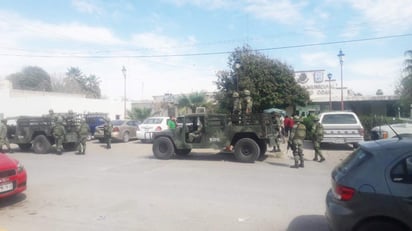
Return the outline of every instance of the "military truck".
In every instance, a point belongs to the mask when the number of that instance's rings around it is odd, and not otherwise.
[[[51,146],[56,143],[52,134],[52,130],[55,125],[55,122],[53,117],[46,115],[44,116],[21,116],[7,119],[8,129],[8,138],[10,143],[17,144],[21,150],[26,151],[30,150],[32,148],[35,153],[44,154],[49,153]],[[63,124],[66,132],[63,147],[66,150],[74,150],[79,140],[76,130],[80,122],[80,117],[74,113],[60,113],[55,115],[63,119]]]
[[[218,114],[197,113],[179,117],[179,123],[175,130],[170,129],[159,132],[154,132],[147,137],[152,137],[153,141],[152,151],[155,157],[159,159],[170,159],[173,155],[184,156],[189,154],[193,148],[199,149],[204,148],[213,148],[218,149],[233,148],[232,152],[234,153],[236,159],[241,162],[253,162],[265,154],[268,145],[273,146],[275,140],[274,119],[272,114],[263,113],[261,114],[242,115],[234,114],[230,115]]]

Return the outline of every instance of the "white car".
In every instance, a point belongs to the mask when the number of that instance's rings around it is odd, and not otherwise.
[[[137,139],[138,139],[145,143],[151,141],[152,136],[153,132],[159,132],[168,129],[167,121],[169,120],[169,117],[150,117],[146,119],[139,126],[139,128],[136,132]]]
[[[408,123],[396,123],[398,124],[385,125],[377,126],[371,129],[371,139],[374,140],[392,138],[398,136],[395,134],[397,134],[402,137],[412,137],[412,124]],[[392,126],[393,130],[391,128]]]
[[[364,129],[359,119],[355,113],[351,112],[341,111],[335,112],[325,112],[320,114],[320,122],[323,126],[324,130],[324,136],[322,142],[323,143],[347,144],[351,144],[355,147],[357,147],[359,142],[364,141]]]

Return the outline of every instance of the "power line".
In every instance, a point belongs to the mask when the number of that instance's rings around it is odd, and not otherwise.
[[[175,54],[170,54],[148,55],[47,55],[25,54],[14,54],[0,53],[0,56],[28,57],[45,58],[89,58],[93,59],[104,58],[153,58],[176,57],[204,56],[231,54],[233,51],[219,51],[217,52],[189,53]],[[277,50],[298,48],[319,46],[323,46],[337,44],[353,43],[360,42],[389,39],[404,37],[408,37],[412,36],[412,32],[407,34],[391,35],[386,36],[374,37],[360,39],[356,39],[336,41],[329,42],[313,43],[285,46],[267,48],[253,49],[253,51],[262,51]]]

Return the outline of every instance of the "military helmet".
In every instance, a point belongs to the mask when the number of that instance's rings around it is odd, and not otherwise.
[[[57,121],[57,123],[62,123],[63,122],[63,118],[60,116],[58,116]]]
[[[234,92],[232,95],[232,97],[236,98],[239,97],[239,93],[238,92]]]
[[[49,109],[49,113],[54,113],[53,109]]]
[[[250,95],[250,91],[248,90],[244,90],[244,95],[249,96]]]

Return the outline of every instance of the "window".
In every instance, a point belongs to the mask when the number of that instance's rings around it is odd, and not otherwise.
[[[361,149],[357,149],[350,155],[345,159],[342,162],[338,167],[342,172],[346,173],[358,166],[364,162],[369,158],[372,156],[372,155],[368,153]]]
[[[357,122],[356,118],[351,114],[334,114],[332,115],[325,115],[323,118],[321,123],[324,124],[356,124]]]
[[[405,159],[399,162],[391,171],[391,177],[392,181],[399,183],[401,183],[412,184],[412,156],[410,156]]]

